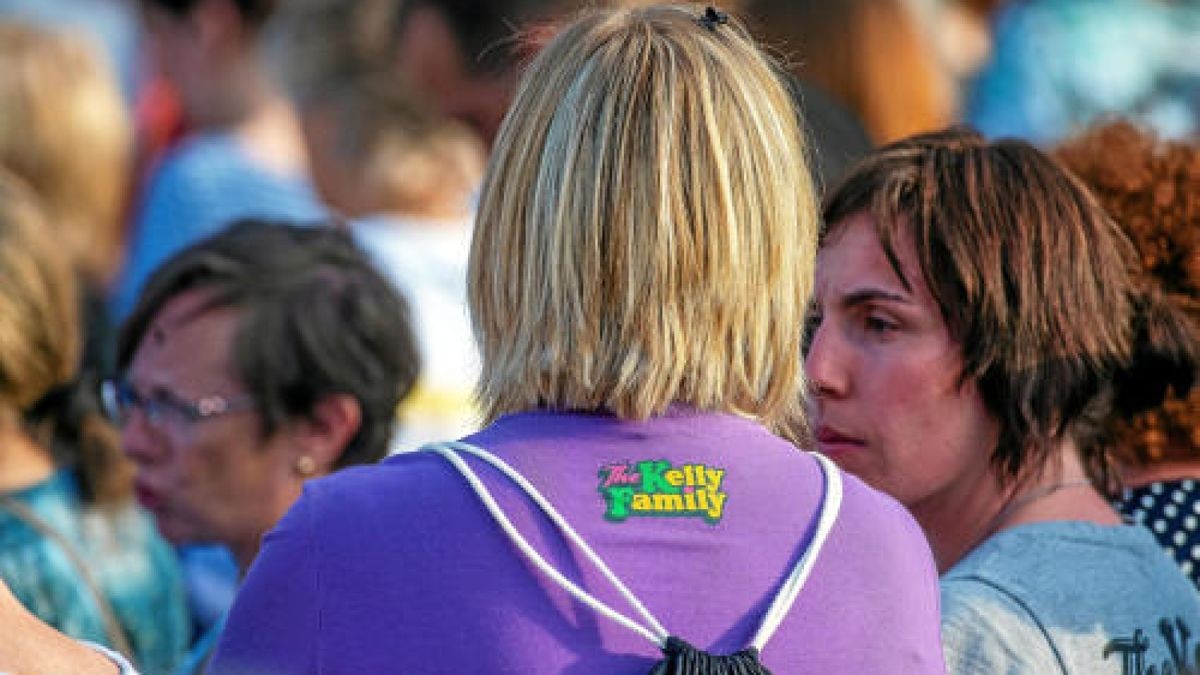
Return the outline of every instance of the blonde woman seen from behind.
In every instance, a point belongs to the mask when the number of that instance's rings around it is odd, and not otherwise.
[[[656,6],[585,13],[567,26],[530,65],[498,137],[481,195],[469,270],[469,302],[483,361],[479,393],[488,426],[460,443],[437,445],[314,484],[269,538],[247,579],[212,667],[216,673],[329,670],[422,672],[639,673],[693,659],[749,672],[942,672],[935,575],[929,550],[914,522],[898,504],[775,435],[802,422],[800,363],[795,359],[810,284],[817,223],[794,110],[777,72],[735,19],[710,8]]]

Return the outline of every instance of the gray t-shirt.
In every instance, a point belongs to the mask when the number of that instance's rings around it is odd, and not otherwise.
[[[988,539],[941,577],[943,645],[950,675],[1022,673],[1118,674],[1139,675],[1200,672],[1200,595],[1144,528],[1063,521],[1023,525],[1002,532]]]

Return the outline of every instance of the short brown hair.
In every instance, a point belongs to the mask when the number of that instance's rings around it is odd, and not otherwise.
[[[1068,436],[1077,442],[1089,467],[1103,459],[1089,455],[1097,421],[1107,412],[1112,377],[1127,363],[1131,350],[1131,289],[1127,266],[1131,253],[1129,242],[1079,181],[1030,144],[1016,140],[988,141],[972,131],[955,129],[912,137],[880,149],[858,166],[829,196],[824,206],[825,241],[853,214],[865,211],[873,216],[877,235],[895,271],[906,285],[896,254],[897,237],[912,237],[922,274],[953,337],[963,349],[963,381],[975,380],[987,409],[1000,423],[1000,436],[991,458],[1002,481],[1018,480],[1039,472],[1049,460],[1057,442]]]
[[[362,415],[359,430],[334,463],[334,469],[376,461],[385,455],[394,429],[396,406],[411,389],[419,371],[419,358],[406,303],[345,232],[329,227],[305,227],[246,218],[174,255],[151,275],[119,337],[118,366],[127,369],[145,335],[163,306],[183,293],[197,289],[210,293],[209,307],[233,307],[240,310],[239,324],[230,355],[238,378],[256,400],[262,413],[264,437],[289,419],[307,419],[324,395],[347,394],[358,402]]]
[[[469,268],[469,304],[483,359],[479,398],[487,417],[539,407],[609,411],[625,418],[644,419],[675,403],[747,413],[782,432],[801,422],[802,375],[799,356],[803,311],[810,293],[816,233],[815,204],[792,100],[774,68],[736,20],[705,22],[697,7],[657,7],[589,12],[563,30],[531,64],[498,138],[482,191]]]
[[[1132,240],[1137,250],[1137,278],[1143,286],[1136,327],[1137,337],[1132,373],[1122,378],[1131,384],[1118,394],[1118,413],[1110,418],[1109,437],[1112,452],[1121,463],[1140,464],[1166,460],[1193,460],[1200,456],[1200,387],[1194,387],[1200,358],[1200,147],[1182,142],[1164,141],[1124,120],[1099,125],[1058,147],[1058,159],[1083,180]]]

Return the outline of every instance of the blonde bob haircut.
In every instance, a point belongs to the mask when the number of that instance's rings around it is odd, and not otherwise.
[[[529,65],[498,137],[482,190],[469,267],[469,304],[482,357],[479,397],[487,418],[538,407],[609,412],[626,419],[643,419],[663,412],[673,403],[750,415],[781,434],[802,427],[801,318],[810,293],[817,226],[813,188],[806,168],[796,110],[778,70],[733,18],[705,19],[704,10],[681,5],[591,11],[565,27]]]

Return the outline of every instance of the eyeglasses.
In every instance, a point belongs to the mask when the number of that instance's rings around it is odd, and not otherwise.
[[[102,399],[106,413],[118,426],[125,426],[135,410],[140,409],[151,426],[159,429],[170,426],[178,429],[187,427],[204,420],[252,409],[258,404],[250,394],[242,394],[228,397],[217,395],[206,396],[193,401],[189,401],[165,391],[158,391],[148,396],[141,394],[128,381],[118,379],[103,381],[101,389]]]

